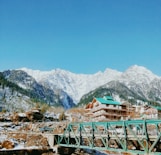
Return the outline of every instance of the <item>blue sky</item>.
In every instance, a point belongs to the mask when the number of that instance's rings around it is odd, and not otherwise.
[[[135,64],[143,66],[149,69],[157,75],[161,75],[161,0],[0,0],[0,71],[8,69],[15,69],[23,67],[42,70],[49,70],[57,68],[68,70],[72,72],[90,74],[99,71],[103,71],[107,68],[115,69],[120,71],[124,71],[129,67]]]

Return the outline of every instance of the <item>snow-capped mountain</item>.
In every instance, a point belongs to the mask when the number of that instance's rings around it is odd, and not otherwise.
[[[100,71],[94,74],[78,74],[72,73],[68,71],[57,69],[50,71],[45,71],[33,70],[25,68],[21,69],[34,78],[37,82],[42,84],[44,86],[53,90],[56,89],[54,88],[60,89],[67,93],[73,100],[76,104],[79,102],[82,96],[97,88],[106,84],[112,81],[117,81],[123,84],[128,88],[143,95],[144,97],[149,98],[149,94],[152,90],[156,92],[157,92],[158,96],[157,97],[161,98],[161,96],[157,90],[161,90],[161,86],[157,84],[161,82],[161,77],[158,76],[154,74],[149,70],[144,67],[135,65],[128,68],[125,72],[121,72],[114,70],[110,69],[106,69],[104,72],[100,72]]]
[[[117,79],[120,77],[121,74],[122,73],[111,69],[107,69],[103,72],[98,72],[95,74],[75,74],[68,71],[63,70],[59,69],[56,69],[48,72],[44,71],[33,70],[25,68],[20,69],[22,70],[29,74],[30,76],[34,77],[37,82],[51,89],[55,89],[56,88],[64,90],[68,95],[72,97],[75,103],[78,103],[80,99],[83,95],[96,88],[112,80]]]
[[[112,95],[117,101],[124,102],[128,101],[129,102],[133,104],[143,104],[147,102],[152,101],[157,102],[161,104],[161,77],[158,76],[154,74],[149,70],[144,67],[135,65],[126,70],[125,72],[121,73],[118,77],[103,85],[94,90],[93,90],[86,94],[82,97],[79,103],[79,105],[83,105],[89,102],[95,97],[102,97],[108,95]]]
[[[22,88],[28,91],[30,96],[38,100],[48,103],[49,105],[60,106],[60,105],[67,109],[67,108],[71,108],[71,107],[75,106],[72,99],[67,93],[60,89],[52,89],[52,90],[47,87],[44,86],[40,83],[36,82],[36,81],[33,77],[29,75],[25,72],[21,70],[11,70],[13,71],[7,70],[9,71],[4,71],[3,74],[5,78],[6,79],[16,84]]]
[[[142,83],[151,84],[149,83],[155,79],[159,79],[159,77],[154,74],[149,70],[144,67],[135,65],[133,66],[132,66],[126,70],[126,71],[122,73],[122,77],[121,77],[120,81],[133,82],[137,84],[144,84]]]
[[[107,93],[112,92],[118,100],[122,99],[126,100],[134,98],[137,100],[152,100],[161,102],[161,77],[154,74],[149,70],[144,67],[135,65],[129,68],[124,72],[120,72],[116,70],[107,69],[103,72],[100,71],[94,74],[76,74],[65,70],[57,69],[49,71],[42,71],[23,68],[15,70],[8,71],[4,71],[3,74],[6,79],[16,84],[22,88],[32,93],[35,97],[44,101],[48,104],[56,106],[62,105],[65,108],[70,108],[79,103],[81,99],[86,99],[89,95],[91,100],[92,97],[109,94]]]

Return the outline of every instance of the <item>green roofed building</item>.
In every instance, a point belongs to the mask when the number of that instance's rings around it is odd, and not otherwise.
[[[112,97],[110,96],[106,96],[102,98],[96,98],[96,100],[102,104],[105,104],[110,105],[108,104],[115,105],[120,105],[121,103],[117,101],[114,101]]]
[[[86,109],[88,109],[88,110],[91,115],[91,116],[94,120],[95,121],[103,121],[116,120],[127,119],[130,114],[130,112],[127,105],[126,105],[114,100],[111,96],[105,96],[102,98],[94,98],[92,102],[91,102],[87,105]]]

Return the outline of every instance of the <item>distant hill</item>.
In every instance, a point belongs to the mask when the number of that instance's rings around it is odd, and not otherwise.
[[[9,81],[16,84],[17,85],[21,88],[26,91],[26,95],[35,100],[35,101],[44,102],[48,104],[48,105],[57,106],[61,106],[65,108],[69,108],[75,106],[75,105],[72,100],[66,93],[59,89],[55,89],[54,91],[44,86],[37,82],[36,81],[36,80],[25,72],[20,70],[11,70],[13,71],[8,70],[3,72],[3,76]],[[68,102],[69,100],[69,106],[68,104],[67,100]]]
[[[37,99],[31,96],[34,96],[31,92],[24,89],[20,87],[16,84],[5,79],[2,73],[0,73],[0,105],[2,105],[6,110],[13,111],[22,111],[30,109],[34,106],[34,102],[31,100]]]
[[[78,104],[78,106],[83,106],[92,101],[94,97],[112,96],[116,99],[123,102],[127,101],[128,102],[132,104],[141,104],[148,101],[145,97],[131,90],[122,83],[121,83],[117,81],[112,81],[107,84],[96,89],[83,96]]]
[[[135,104],[140,104],[146,101],[155,101],[161,104],[161,77],[154,74],[149,70],[142,66],[135,65],[130,67],[125,71],[123,72],[116,71],[118,70],[107,69],[103,72],[98,72],[94,74],[76,74],[65,70],[57,69],[49,71],[42,71],[23,68],[16,70],[9,70],[2,73],[6,80],[18,85],[22,92],[23,90],[29,98],[34,98],[47,104],[54,106],[62,106],[67,109],[76,106],[74,105],[79,105],[86,104],[90,101],[95,97],[101,97],[104,95],[112,95],[118,100],[123,101],[129,101]]]

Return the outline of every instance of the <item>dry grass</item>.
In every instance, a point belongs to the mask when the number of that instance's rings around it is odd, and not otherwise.
[[[86,109],[82,108],[72,108],[66,111],[69,113],[77,113],[78,115],[78,113],[82,115],[84,115],[86,113]]]
[[[52,112],[56,114],[61,113],[65,111],[63,107],[51,107],[47,110],[50,112]]]

